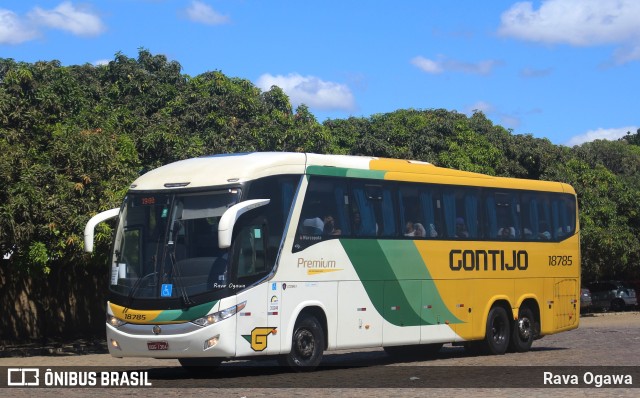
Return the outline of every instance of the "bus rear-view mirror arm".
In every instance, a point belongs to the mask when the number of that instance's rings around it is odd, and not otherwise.
[[[120,208],[114,208],[109,210],[102,212],[92,217],[88,222],[85,228],[84,233],[84,250],[89,253],[93,252],[95,227],[98,224],[106,220],[116,217],[118,215]]]
[[[233,229],[236,222],[240,216],[249,211],[262,206],[267,205],[270,201],[270,199],[254,199],[241,202],[231,207],[225,211],[220,220],[218,228],[218,235],[219,247],[222,249],[229,248],[231,244]]]

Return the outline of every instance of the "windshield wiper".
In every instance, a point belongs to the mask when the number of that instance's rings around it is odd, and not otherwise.
[[[171,242],[166,246],[173,246],[172,250],[169,254],[169,258],[171,262],[171,277],[175,282],[180,294],[182,301],[183,306],[186,308],[190,305],[194,303],[189,297],[185,287],[183,283],[181,273],[181,269],[176,259],[175,255],[176,245]]]
[[[171,266],[170,275],[164,274],[162,278],[171,279],[175,282],[181,297],[183,306],[186,308],[191,304],[195,304],[189,297],[182,280],[181,270],[175,255],[177,235],[180,232],[181,224],[179,220],[175,220],[172,224],[169,233],[169,237],[163,253],[163,261],[168,255]]]

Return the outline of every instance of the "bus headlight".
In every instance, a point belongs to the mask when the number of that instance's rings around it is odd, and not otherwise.
[[[108,314],[107,315],[107,323],[112,326],[115,327],[119,327],[127,323],[127,322],[121,320],[112,315]]]
[[[243,309],[246,305],[246,301],[231,307],[225,309],[195,320],[191,321],[193,323],[202,327],[207,326],[228,318],[232,316]]]

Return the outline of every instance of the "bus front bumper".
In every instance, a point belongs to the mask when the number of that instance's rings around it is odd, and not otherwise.
[[[115,357],[185,358],[208,357],[231,357],[235,355],[235,320],[233,317],[205,327],[199,327],[190,323],[178,324],[146,325],[124,325],[120,327],[115,327],[109,324],[106,325],[107,343],[110,354]]]

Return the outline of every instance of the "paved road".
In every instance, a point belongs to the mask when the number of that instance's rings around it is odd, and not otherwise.
[[[323,368],[311,374],[293,374],[275,366],[275,361],[235,361],[224,365],[216,374],[203,378],[193,377],[180,368],[177,361],[133,358],[119,359],[104,354],[49,356],[18,358],[0,358],[0,367],[42,367],[71,366],[89,370],[91,366],[110,367],[130,367],[147,372],[154,386],[166,388],[108,389],[55,389],[56,394],[65,397],[93,395],[134,394],[141,397],[175,396],[212,394],[212,388],[216,389],[216,396],[243,397],[270,396],[303,396],[309,398],[332,395],[377,397],[398,396],[419,396],[470,393],[462,387],[472,385],[474,396],[503,397],[523,394],[547,397],[550,393],[565,396],[638,396],[640,384],[640,312],[626,312],[622,313],[600,314],[582,318],[580,329],[547,337],[535,342],[531,352],[519,354],[513,353],[500,356],[470,356],[460,347],[445,346],[436,358],[427,360],[391,359],[381,350],[364,350],[348,353],[344,352],[326,353]],[[565,389],[533,388],[481,388],[485,386],[520,386],[528,381],[539,387],[545,371],[554,375],[577,376],[581,385],[585,384],[585,377],[595,376],[590,383],[595,386],[599,374],[630,374],[635,388],[614,389],[595,388]],[[11,396],[33,397],[34,389],[20,389],[0,390],[0,396],[9,391]],[[54,390],[37,390],[50,396]],[[424,388],[434,386],[454,386],[454,388]],[[370,385],[377,388],[362,388]]]

